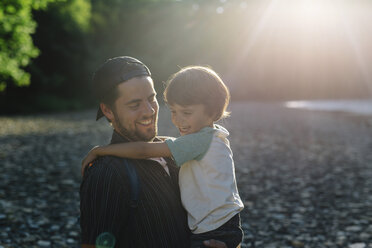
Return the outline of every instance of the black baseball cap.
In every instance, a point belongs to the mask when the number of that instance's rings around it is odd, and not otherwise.
[[[96,98],[100,103],[104,97],[119,84],[124,82],[132,78],[142,76],[151,76],[150,71],[146,65],[137,59],[127,56],[121,56],[109,59],[101,66],[97,69],[93,76],[93,90]],[[97,113],[96,120],[97,120],[104,116],[99,106]]]

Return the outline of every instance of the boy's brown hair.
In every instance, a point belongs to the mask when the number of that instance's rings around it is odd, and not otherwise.
[[[230,98],[230,94],[228,89],[216,72],[207,67],[197,66],[189,66],[182,69],[170,77],[164,92],[164,100],[170,105],[177,104],[183,106],[199,104],[203,104],[206,108],[206,112],[212,116],[215,122],[216,121],[229,115],[226,111]]]

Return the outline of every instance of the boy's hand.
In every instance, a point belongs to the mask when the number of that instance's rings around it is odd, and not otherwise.
[[[85,157],[82,162],[81,173],[83,177],[85,169],[85,168],[93,162],[98,156],[95,151],[96,151],[96,149],[100,146],[97,146],[93,147]]]
[[[210,240],[204,241],[203,243],[206,247],[221,248],[227,248],[227,246],[224,242],[212,239]],[[240,247],[240,246],[241,245],[237,246]]]

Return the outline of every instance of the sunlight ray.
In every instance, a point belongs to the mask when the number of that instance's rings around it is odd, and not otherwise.
[[[343,12],[341,17],[346,37],[348,40],[355,57],[356,62],[359,68],[363,78],[363,82],[366,86],[369,92],[370,99],[371,97],[372,99],[372,74],[367,65],[366,64],[366,60],[361,50],[361,45],[359,40],[357,40],[357,36],[354,32],[350,22],[344,13]]]
[[[246,37],[247,41],[239,56],[237,56],[236,60],[232,63],[233,65],[230,69],[230,70],[227,74],[228,78],[233,78],[236,73],[240,70],[240,68],[255,44],[265,28],[266,25],[269,19],[272,15],[274,10],[278,4],[279,0],[271,0],[262,16],[259,20],[258,23],[252,31],[250,30],[246,32]]]

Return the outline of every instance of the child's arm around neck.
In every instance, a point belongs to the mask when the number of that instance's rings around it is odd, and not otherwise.
[[[158,142],[145,142],[139,141],[137,142],[130,142],[126,143],[112,144],[104,146],[97,146],[92,149],[87,155],[82,162],[82,174],[84,173],[85,167],[98,157],[101,156],[105,156],[109,155],[114,156],[126,158],[139,159],[143,159],[157,157],[170,157],[171,153],[166,143],[162,141]]]
[[[139,141],[137,142],[129,142],[125,143],[113,144],[105,146],[98,147],[94,149],[97,156],[106,156],[108,155],[120,157],[136,159],[143,159],[155,157],[170,157],[171,155],[170,151],[166,143],[161,141],[157,142],[145,142]]]

